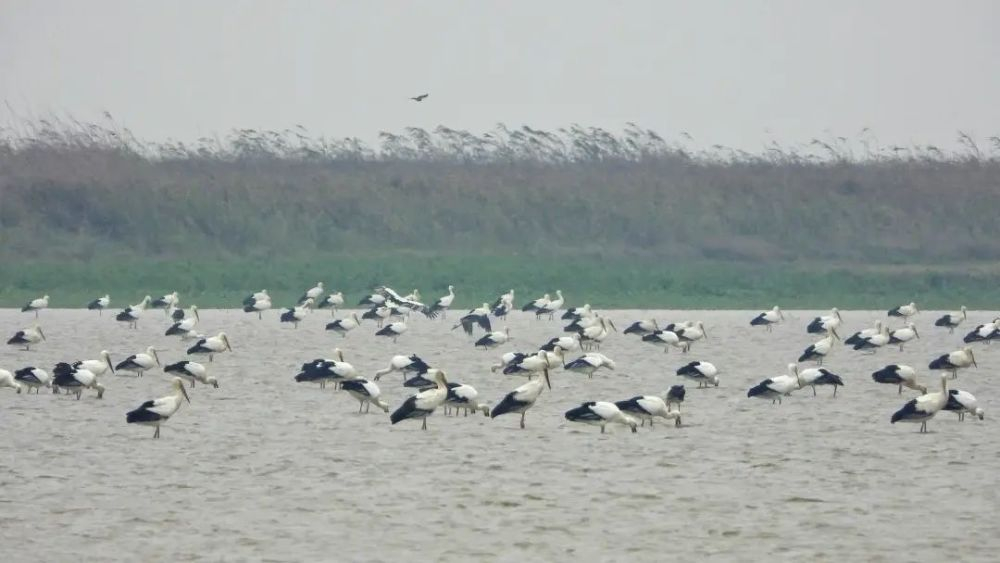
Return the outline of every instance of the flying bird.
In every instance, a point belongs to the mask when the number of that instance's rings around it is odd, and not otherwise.
[[[429,94],[425,93],[417,96],[411,97],[409,99],[417,102],[421,102],[429,96]]]

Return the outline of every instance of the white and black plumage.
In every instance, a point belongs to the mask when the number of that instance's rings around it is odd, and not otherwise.
[[[387,303],[391,301],[396,305],[414,311],[419,312],[430,318],[435,318],[438,313],[419,301],[419,293],[416,289],[409,295],[405,296],[401,296],[391,288],[387,286],[376,288],[376,292],[386,297]]]
[[[591,316],[593,312],[590,304],[588,303],[580,307],[571,308],[566,310],[560,318],[564,320],[577,320],[586,316]]]
[[[668,352],[670,346],[681,348],[684,347],[676,333],[668,330],[656,330],[653,332],[642,336],[642,341],[654,345],[663,347],[664,353]]]
[[[103,315],[103,310],[107,308],[110,304],[111,300],[109,294],[103,295],[105,296],[94,299],[88,303],[87,308],[89,310],[99,310],[99,315]]]
[[[421,390],[427,389],[436,386],[436,382],[432,379],[427,379],[424,374],[419,373],[403,381],[403,388],[411,388]],[[430,374],[430,369],[426,373]]]
[[[21,383],[15,380],[15,378],[13,374],[7,370],[0,369],[0,388],[8,387],[14,389],[19,395],[21,392],[23,387]]]
[[[927,393],[927,387],[916,382],[916,372],[911,366],[899,364],[892,364],[872,373],[872,379],[877,383],[898,385],[898,394],[901,394],[904,386],[908,388],[916,390],[923,394]]]
[[[314,303],[324,292],[323,282],[318,282],[315,286],[305,291],[297,301],[297,305],[303,305],[307,300],[311,300]]]
[[[174,292],[159,297],[151,302],[150,307],[157,309],[169,310],[170,309],[178,306],[180,302],[178,292],[174,291]]]
[[[223,331],[214,336],[200,339],[192,346],[187,350],[187,354],[197,354],[208,355],[210,363],[213,361],[214,355],[228,351],[232,353],[232,348],[227,336]]]
[[[535,310],[536,319],[548,314],[549,320],[553,320],[554,314],[560,310],[565,301],[560,289],[556,291],[557,297]]]
[[[329,308],[331,311],[331,315],[335,315],[338,309],[342,307],[344,303],[343,293],[339,291],[337,292],[328,294],[325,298],[321,300],[317,306],[317,309],[322,309]]]
[[[190,401],[181,378],[175,377],[172,382],[174,393],[157,399],[146,401],[136,409],[126,414],[126,422],[130,424],[138,424],[152,426],[156,428],[153,438],[160,438],[160,426],[172,417],[179,409],[184,400]]]
[[[636,396],[626,400],[619,401],[615,403],[619,410],[639,419],[643,426],[648,420],[652,429],[654,417],[660,417],[666,420],[673,420],[676,427],[680,427],[682,423],[680,409],[673,409],[669,408],[665,400],[656,396]]]
[[[307,298],[299,304],[300,305],[283,310],[279,318],[280,322],[285,323],[292,323],[294,328],[297,328],[298,324],[307,317],[310,310],[313,305],[313,298]]]
[[[384,295],[377,293],[373,293],[360,300],[358,303],[359,306],[376,307],[382,306],[386,304],[387,299]]]
[[[334,350],[335,359],[318,359],[302,364],[301,371],[294,378],[296,382],[318,382],[322,390],[328,381],[339,382],[350,379],[355,379],[361,376],[351,363],[345,362],[342,350],[338,348]]]
[[[984,342],[989,343],[996,339],[1000,339],[1000,317],[991,322],[979,325],[963,337],[963,341],[967,343]]]
[[[454,325],[451,330],[453,330],[461,326],[467,335],[472,335],[474,326],[478,325],[487,332],[491,332],[492,328],[489,318],[489,307],[487,303],[483,303],[481,307],[470,310],[467,314],[460,319],[458,324]]]
[[[855,346],[870,337],[882,332],[882,320],[876,320],[873,327],[856,332],[848,338],[844,340],[844,345]]]
[[[40,326],[36,324],[34,326],[18,331],[6,341],[8,345],[17,346],[24,346],[24,350],[30,350],[30,346],[37,344],[45,340],[45,336]]]
[[[580,334],[576,333],[569,336],[555,337],[551,339],[539,348],[541,350],[552,351],[557,345],[565,351],[571,351],[580,348]]]
[[[208,370],[203,364],[193,361],[184,360],[168,365],[164,369],[165,373],[172,374],[183,379],[194,388],[198,382],[218,388],[219,384],[216,377],[208,375]]]
[[[144,311],[151,301],[151,297],[147,294],[140,303],[128,306],[116,315],[116,321],[125,323],[131,328],[136,329],[138,321]]]
[[[959,369],[967,368],[971,366],[978,367],[972,350],[969,346],[940,356],[928,364],[930,370],[941,370],[951,372],[953,378],[957,377],[957,373]]]
[[[683,345],[682,352],[688,352],[690,349],[693,343],[704,338],[708,338],[708,334],[702,322],[698,321],[694,326],[674,329],[675,334],[677,334],[678,338]]]
[[[174,323],[164,332],[166,336],[176,335],[183,337],[188,335],[195,327],[200,320],[197,305],[192,305],[190,309],[192,314]]]
[[[377,384],[362,377],[345,380],[341,381],[341,389],[347,392],[354,398],[359,401],[359,409],[358,413],[361,414],[363,408],[365,413],[369,412],[370,407],[373,403],[379,408],[388,414],[389,409],[389,405],[381,399],[381,391]]]
[[[612,370],[616,370],[616,363],[608,357],[598,352],[589,352],[584,355],[566,364],[563,369],[572,372],[586,374],[588,378],[592,378],[595,372],[602,368]]]
[[[839,338],[835,330],[831,329],[829,334],[825,337],[816,342],[805,349],[798,359],[798,362],[811,361],[815,361],[821,366],[824,359],[832,350],[835,339]]]
[[[886,327],[883,326],[879,332],[873,335],[861,338],[853,347],[854,350],[859,351],[869,351],[874,353],[880,348],[887,345],[891,341],[891,337]]]
[[[488,404],[478,402],[478,392],[473,386],[462,383],[449,383],[447,397],[444,405],[447,413],[449,408],[454,409],[457,415],[459,410],[464,410],[466,417],[471,412],[482,412],[485,416],[489,416],[490,408]]]
[[[985,414],[984,409],[979,407],[975,396],[968,392],[961,390],[953,389],[949,391],[947,402],[943,410],[951,411],[957,413],[960,421],[964,419],[966,414],[971,414],[983,421]]]
[[[527,303],[521,308],[522,312],[535,311],[539,309],[543,308],[550,303],[550,295],[547,293],[540,298],[534,300]]]
[[[601,316],[592,312],[590,315],[582,316],[574,320],[563,328],[563,332],[574,333],[579,333],[583,330],[590,327],[595,326],[600,324]]]
[[[842,322],[842,318],[837,308],[832,308],[829,315],[816,317],[811,321],[807,327],[807,332],[813,334],[826,334],[830,331],[839,327]]]
[[[801,388],[801,381],[797,374],[797,370],[792,369],[793,364],[789,364],[789,371],[797,375],[782,375],[764,380],[749,390],[747,396],[748,398],[757,397],[764,399],[771,399],[773,404],[776,402],[781,405],[782,397],[790,395],[793,391]]]
[[[598,324],[583,329],[579,332],[581,348],[585,350],[600,349],[601,344],[607,337],[610,333],[609,329],[617,331],[617,329],[612,321],[600,316]]]
[[[921,422],[920,433],[927,433],[927,423],[936,413],[944,408],[948,402],[947,375],[941,374],[941,391],[922,395],[908,402],[900,409],[893,414],[890,420],[892,424],[899,422]]]
[[[495,372],[513,364],[517,364],[527,357],[532,354],[518,352],[507,352],[502,355],[499,363],[491,365],[491,372]]]
[[[826,385],[833,386],[833,396],[836,397],[837,393],[837,388],[844,385],[842,378],[838,375],[831,372],[825,368],[809,368],[800,370],[796,364],[789,364],[790,374],[797,376],[801,387],[811,386],[814,396],[817,394],[816,389],[816,385]]]
[[[392,315],[393,309],[392,305],[382,305],[371,308],[362,314],[361,319],[366,320],[375,320],[377,328],[381,328],[386,320]]]
[[[170,307],[168,316],[174,321],[177,322],[190,317],[185,312],[183,308],[175,307]],[[193,308],[197,306],[192,305]]]
[[[374,378],[375,381],[379,380],[382,376],[395,371],[402,372],[404,381],[407,374],[423,374],[429,372],[430,366],[415,354],[409,356],[399,355],[393,356],[388,367],[384,369],[376,371]]]
[[[936,320],[934,324],[939,327],[947,327],[949,330],[949,334],[953,333],[955,328],[957,328],[961,323],[967,319],[967,311],[964,305],[960,307],[960,311],[947,313]]]
[[[326,330],[334,331],[346,338],[347,333],[359,327],[361,322],[356,313],[352,313],[351,315],[342,319],[334,320],[326,325]]]
[[[636,334],[640,336],[651,334],[659,330],[659,327],[655,319],[647,319],[633,322],[631,325],[624,330],[624,334]]]
[[[98,400],[102,398],[105,388],[99,381],[97,376],[88,370],[81,368],[75,368],[66,363],[57,363],[53,371],[53,376],[52,385],[57,388],[75,394],[78,401],[81,397],[84,389],[92,389],[96,391]]]
[[[129,356],[115,366],[115,371],[130,371],[135,373],[137,377],[142,377],[144,372],[161,365],[158,356],[156,349],[153,347],[148,347],[144,353],[140,353]]]
[[[558,366],[561,363],[553,363],[553,357],[549,356],[550,352],[544,351],[539,351],[533,355],[526,355],[507,364],[503,369],[503,374],[508,375],[524,375],[530,378],[543,372]],[[560,348],[556,347],[552,353],[557,357],[560,357],[562,352]]]
[[[698,383],[698,388],[708,387],[711,384],[718,388],[719,382],[718,374],[719,370],[715,365],[709,362],[703,361],[693,361],[677,369],[676,375],[688,378]]]
[[[767,331],[770,332],[773,330],[773,325],[777,324],[785,320],[783,313],[778,306],[774,306],[771,310],[762,312],[750,321],[750,326],[765,326]]]
[[[490,412],[490,419],[509,413],[521,414],[520,428],[525,428],[525,414],[536,402],[546,386],[551,389],[548,370],[543,370],[542,377],[530,381],[516,388],[495,405]]]
[[[600,401],[588,401],[575,408],[566,411],[564,416],[568,421],[600,426],[602,435],[607,425],[612,423],[625,425],[630,427],[633,433],[637,432],[638,420],[622,412],[615,403]]]
[[[668,406],[675,405],[679,408],[680,404],[683,403],[686,395],[686,391],[684,385],[674,385],[669,388],[665,394],[664,399]]]
[[[46,370],[30,366],[14,371],[14,379],[22,385],[28,388],[28,393],[33,389],[38,393],[41,387],[52,388],[52,378]]]
[[[904,344],[914,339],[919,339],[920,336],[914,323],[910,322],[904,327],[893,330],[889,332],[889,344],[899,344],[899,351],[903,351]]]
[[[113,375],[116,373],[108,351],[103,349],[99,354],[98,359],[90,359],[77,361],[71,364],[75,368],[82,368],[88,370],[98,376],[101,376],[109,372]]]
[[[510,289],[508,292],[500,295],[490,308],[490,313],[497,318],[505,318],[514,308],[514,290]]]
[[[453,285],[448,285],[448,294],[438,299],[435,303],[431,305],[431,311],[435,313],[440,313],[443,319],[444,317],[445,319],[447,310],[451,307],[455,297]]]
[[[898,306],[888,311],[887,315],[891,317],[901,317],[907,319],[915,315],[919,312],[914,302],[910,302],[909,304]]]
[[[44,295],[43,297],[34,299],[24,305],[21,310],[23,312],[27,312],[34,311],[36,319],[42,309],[48,308],[49,304],[49,295]]]
[[[259,319],[262,319],[262,312],[271,308],[272,308],[272,303],[266,289],[262,289],[261,291],[250,295],[243,300],[243,311],[247,313],[257,312]]]
[[[270,301],[271,299],[267,289],[263,289],[251,294],[244,298],[242,302],[243,306],[252,305],[255,301],[265,300]]]
[[[427,430],[427,417],[445,402],[448,394],[447,380],[444,371],[432,369],[434,379],[436,383],[435,387],[421,391],[405,400],[399,408],[391,414],[390,420],[393,425],[403,420],[410,419],[422,419],[422,429]]]
[[[390,338],[395,343],[399,337],[403,335],[408,329],[406,323],[402,322],[396,322],[386,325],[377,331],[374,335]]]
[[[476,341],[474,345],[476,348],[481,347],[486,350],[500,346],[510,341],[511,339],[509,328],[505,327],[502,331],[496,331],[488,333]]]

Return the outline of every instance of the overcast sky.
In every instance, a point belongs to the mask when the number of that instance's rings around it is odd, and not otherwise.
[[[442,124],[481,132],[499,122],[552,129],[573,123],[618,128],[630,120],[673,137],[684,130],[705,146],[717,143],[756,150],[771,139],[788,144],[830,134],[852,136],[869,126],[883,144],[933,143],[950,147],[960,128],[983,138],[1000,132],[1000,1],[841,0],[819,1],[493,1],[467,0],[278,2],[274,1],[87,1],[0,0],[0,98],[7,103],[0,117],[69,113],[83,119],[97,119],[105,109],[143,138],[188,140],[237,127],[282,129],[300,123],[315,133],[373,139],[379,131]],[[419,105],[406,97],[426,92],[431,96]]]

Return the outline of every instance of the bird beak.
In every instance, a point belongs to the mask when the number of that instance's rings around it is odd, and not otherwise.
[[[550,382],[548,369],[543,370],[543,376],[548,387],[551,391],[551,382]]]
[[[110,359],[110,355],[106,356],[105,355],[106,362],[112,374],[115,375],[116,372]]]
[[[837,318],[842,321],[842,318],[840,313],[839,310],[836,313]]]
[[[47,339],[46,338],[41,328],[42,327],[37,327],[37,330],[43,341]]]
[[[782,320],[785,320],[785,318],[782,311],[781,313],[780,309],[778,313],[779,314],[779,318]]]
[[[613,321],[609,320],[608,323],[611,327],[611,328],[617,332],[618,330],[614,324]]]
[[[157,351],[154,349],[152,350],[154,359],[157,365],[157,366],[161,365],[158,357]]]
[[[225,343],[226,347],[228,351],[232,352],[232,349],[227,336],[224,336],[223,339]]]
[[[978,367],[978,365],[971,350],[970,350],[969,354],[973,364],[977,369]]]
[[[200,317],[197,309],[194,310],[194,315],[197,321],[200,322]]]
[[[831,329],[831,331],[834,337],[838,340],[840,340],[840,338],[835,329]]]
[[[181,384],[181,390],[184,397],[187,401],[188,402],[190,403],[190,399],[183,384]]]
[[[914,326],[914,333],[917,338],[920,338],[920,336],[916,328]]]

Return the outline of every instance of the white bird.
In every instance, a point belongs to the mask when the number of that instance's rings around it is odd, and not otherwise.
[[[136,373],[137,377],[142,377],[144,371],[150,370],[161,365],[158,356],[157,351],[151,346],[147,348],[145,353],[140,353],[129,356],[115,367],[115,371],[130,371]]]
[[[25,350],[30,350],[30,346],[45,340],[45,336],[40,326],[36,324],[31,327],[18,331],[7,341],[8,345],[20,346],[23,345]]]
[[[492,327],[489,318],[490,308],[488,304],[484,302],[481,307],[475,308],[471,310],[458,321],[460,322],[453,326],[451,330],[454,330],[460,326],[467,335],[472,335],[474,326],[478,324],[481,328],[487,332],[492,332]]]
[[[654,417],[660,417],[666,420],[673,420],[676,427],[681,427],[681,414],[679,408],[670,409],[663,398],[656,396],[636,396],[629,399],[616,402],[615,405],[623,412],[640,419],[643,426],[648,420],[652,429]]]
[[[15,380],[13,373],[12,375],[8,370],[0,369],[0,388],[9,387],[14,389],[19,395],[22,390],[22,384]]]
[[[949,391],[948,400],[943,410],[952,411],[957,413],[960,421],[964,419],[966,414],[971,414],[983,421],[985,413],[983,408],[979,407],[975,396],[968,392],[961,390],[953,389]]]
[[[529,302],[522,307],[522,312],[535,311],[542,308],[546,307],[550,302],[550,296],[547,292],[542,297]]]
[[[152,301],[150,306],[155,309],[162,309],[166,311],[179,305],[179,298],[178,293],[175,291],[169,294],[166,294]]]
[[[560,310],[565,301],[560,289],[556,291],[557,298],[548,302],[535,310],[536,319],[547,314],[549,316],[549,320],[553,320],[554,314]]]
[[[582,404],[578,407],[568,410],[564,415],[568,421],[600,426],[602,435],[605,431],[606,425],[612,423],[628,425],[633,433],[637,432],[638,421],[634,418],[623,413],[615,403],[600,401],[590,401]]]
[[[343,293],[339,291],[338,292],[329,294],[318,304],[317,309],[331,308],[331,315],[335,315],[338,309],[342,307],[344,303]]]
[[[316,286],[313,287],[305,291],[302,296],[298,299],[297,304],[301,305],[305,303],[307,299],[311,299],[313,302],[320,297],[319,296],[323,294],[324,290],[322,282],[317,282]]]
[[[956,378],[958,370],[972,366],[978,367],[972,350],[969,346],[940,356],[928,364],[930,370],[942,370],[951,372],[952,378]]]
[[[844,345],[855,346],[866,339],[878,334],[882,333],[882,320],[876,320],[872,328],[869,328],[856,332],[848,338],[844,340]]]
[[[453,285],[448,285],[448,294],[438,299],[431,307],[431,311],[435,313],[440,312],[443,318],[445,318],[447,310],[451,307],[455,297]]]
[[[103,295],[105,296],[94,299],[88,303],[87,308],[89,310],[99,310],[99,316],[102,316],[103,310],[107,308],[110,304],[110,296],[107,294]]]
[[[358,413],[361,414],[363,407],[366,414],[369,410],[372,403],[388,414],[389,409],[389,405],[381,399],[381,391],[377,384],[362,377],[355,378],[341,381],[341,389],[348,392],[352,397],[359,401],[359,409]]]
[[[599,324],[582,329],[579,333],[580,337],[580,344],[583,349],[588,350],[595,349],[600,350],[601,343],[610,333],[610,329],[617,331],[617,329],[612,321],[601,316],[598,323]]]
[[[142,314],[151,301],[151,297],[147,294],[140,303],[128,306],[116,315],[116,321],[127,323],[128,326],[133,329],[137,328],[137,323]]]
[[[41,387],[52,388],[52,377],[43,369],[29,366],[15,371],[14,375],[14,379],[22,385],[28,388],[28,393],[30,393],[31,389],[35,389],[36,395]]]
[[[49,304],[49,295],[44,295],[43,297],[34,299],[29,302],[22,307],[21,312],[27,312],[32,311],[35,313],[35,317],[37,318],[40,310],[48,308]]]
[[[656,320],[654,319],[649,319],[645,320],[634,321],[631,325],[624,330],[624,334],[636,334],[640,336],[646,336],[660,330]]]
[[[345,338],[347,333],[357,328],[361,325],[361,321],[358,317],[356,313],[351,313],[351,315],[342,319],[334,320],[326,325],[326,330],[330,330],[338,333]]]
[[[391,306],[384,305],[375,307],[363,313],[361,317],[362,319],[371,320],[375,320],[377,328],[382,328],[384,321],[392,315],[393,309]]]
[[[889,344],[899,344],[899,351],[903,351],[904,344],[916,338],[921,338],[914,323],[908,322],[906,326],[892,331],[889,334]]]
[[[427,417],[443,404],[447,397],[448,390],[445,372],[432,368],[429,373],[433,372],[436,386],[419,392],[405,400],[399,408],[391,414],[390,419],[393,425],[405,419],[416,418],[422,419],[422,429],[427,430]]]
[[[688,378],[698,383],[698,388],[706,387],[711,384],[718,388],[719,382],[718,374],[719,370],[715,365],[709,362],[703,361],[693,361],[682,367],[676,371],[676,375]]]
[[[967,311],[964,305],[960,307],[960,311],[947,313],[935,321],[935,326],[949,328],[949,334],[953,333],[955,328],[957,328],[963,321],[967,319]]]
[[[74,368],[68,364],[64,363],[58,363],[53,371],[53,378],[52,385],[60,389],[63,389],[76,395],[76,399],[79,400],[84,389],[92,389],[97,391],[97,398],[102,399],[105,388],[99,381],[96,375],[88,370],[81,368]]]
[[[99,359],[94,359],[78,361],[71,364],[75,368],[80,368],[88,370],[97,376],[101,376],[110,371],[111,374],[115,374],[115,370],[111,360],[108,350],[102,350],[99,354]]]
[[[385,305],[387,300],[386,296],[376,292],[367,296],[358,302],[358,306],[366,306],[377,307]]]
[[[808,386],[812,388],[814,396],[817,394],[816,389],[816,385],[829,385],[834,387],[833,396],[836,397],[837,391],[837,387],[845,385],[841,377],[831,372],[825,368],[809,368],[800,370],[797,364],[789,364],[789,368],[790,374],[796,376],[801,387]]]
[[[286,323],[293,323],[294,328],[297,328],[299,322],[305,319],[314,303],[313,298],[309,297],[305,299],[297,306],[285,309],[281,314],[279,318],[280,322]]]
[[[835,330],[831,328],[828,335],[806,348],[802,354],[798,359],[798,362],[811,361],[815,361],[821,366],[824,359],[832,350],[835,339],[840,339]]]
[[[541,350],[552,351],[557,345],[565,351],[571,351],[580,348],[580,339],[581,337],[579,333],[574,333],[573,335],[552,338],[539,349]]]
[[[890,384],[894,384],[898,385],[898,394],[901,394],[904,386],[918,391],[922,394],[927,394],[927,387],[917,383],[915,369],[907,365],[897,364],[892,364],[872,373],[872,379],[877,383]]]
[[[778,306],[774,306],[771,310],[762,312],[750,321],[750,326],[765,326],[767,331],[770,332],[773,330],[773,325],[777,324],[784,321],[784,315]]]
[[[177,377],[171,382],[175,393],[157,399],[146,401],[136,409],[127,413],[126,418],[127,423],[152,426],[156,428],[153,438],[159,438],[160,432],[160,426],[173,416],[179,409],[184,400],[190,401],[181,378]]]
[[[408,328],[405,322],[394,322],[386,325],[375,333],[376,336],[381,336],[389,338],[395,343],[400,336],[407,332]]]
[[[838,328],[842,322],[842,318],[838,309],[836,308],[832,308],[829,315],[814,318],[807,327],[807,333],[825,334],[834,329]]]
[[[704,338],[708,338],[707,331],[701,321],[698,321],[694,326],[690,327],[682,328],[674,330],[683,346],[682,351],[687,352],[689,351],[693,343]]]
[[[891,336],[887,328],[883,326],[877,334],[862,338],[853,347],[854,350],[868,350],[874,353],[880,348],[890,343],[891,339]]]
[[[979,325],[962,338],[965,343],[983,342],[990,343],[996,339],[1000,339],[1000,318],[996,318],[992,322]]]
[[[891,317],[900,317],[907,319],[915,315],[919,312],[914,302],[910,302],[909,304],[899,306],[889,310],[886,314]]]
[[[490,408],[488,404],[478,402],[478,391],[471,385],[460,383],[448,383],[448,393],[444,405],[447,413],[449,408],[454,408],[457,417],[459,409],[464,409],[466,417],[470,412],[483,412],[485,416],[489,416]]]
[[[772,404],[776,403],[781,404],[783,396],[788,396],[792,392],[802,387],[801,380],[798,375],[797,369],[793,369],[794,364],[789,364],[789,371],[797,375],[782,375],[772,378],[766,379],[750,389],[747,394],[748,398],[755,397],[759,397],[763,399],[772,399]]]
[[[564,366],[564,370],[588,375],[588,378],[592,378],[595,372],[602,368],[612,370],[616,370],[616,363],[608,357],[598,352],[589,352],[584,355],[568,363]]]
[[[300,373],[295,376],[295,382],[319,382],[321,390],[325,387],[327,380],[336,383],[346,380],[361,378],[360,374],[353,365],[345,361],[343,351],[337,347],[334,351],[335,359],[318,359],[303,364]]]
[[[520,427],[525,429],[525,414],[535,403],[546,386],[552,389],[547,368],[542,373],[542,377],[527,382],[506,395],[503,399],[494,406],[490,413],[490,418],[495,418],[504,414],[513,413],[521,414]]]
[[[207,354],[211,363],[215,355],[226,351],[233,352],[227,336],[224,332],[220,332],[216,336],[200,339],[191,347],[187,351],[188,354]]]
[[[481,347],[485,350],[500,346],[506,343],[512,339],[509,329],[505,327],[503,331],[496,331],[488,333],[476,341],[474,345],[476,348]]]
[[[507,314],[514,308],[514,289],[510,289],[507,293],[501,294],[489,309],[489,312],[498,318],[506,318]]]
[[[921,422],[920,433],[927,433],[927,423],[935,414],[946,406],[948,402],[947,375],[941,374],[941,391],[922,395],[908,402],[891,416],[891,423],[901,422]]]
[[[165,366],[164,373],[172,374],[183,379],[194,388],[198,381],[206,385],[211,385],[215,388],[219,387],[218,381],[216,377],[208,375],[208,370],[203,364],[193,361],[184,360]]]
[[[594,313],[590,304],[586,302],[583,306],[567,309],[561,317],[564,320],[577,320],[584,317],[592,316]]]
[[[665,353],[669,352],[669,347],[672,346],[682,348],[683,346],[677,334],[668,330],[657,330],[653,332],[642,336],[642,341],[654,345],[663,347]]]
[[[533,355],[525,355],[520,358],[506,365],[503,370],[504,375],[526,375],[530,378],[559,365],[553,363],[553,357],[549,356],[550,352],[542,350]],[[561,349],[556,347],[552,353],[556,357],[561,356]]]
[[[192,315],[174,323],[166,330],[165,334],[166,336],[177,335],[183,337],[192,331],[200,320],[197,305],[192,305],[190,309]]]
[[[428,372],[431,367],[415,354],[409,356],[399,355],[393,356],[387,369],[377,370],[373,380],[378,381],[382,376],[395,371],[401,372],[405,381],[407,374],[423,374]]]
[[[522,360],[530,355],[525,353],[517,352],[506,352],[501,357],[500,362],[491,366],[491,372],[495,372],[504,368],[510,365],[514,365],[519,364]]]
[[[262,319],[262,312],[271,308],[272,308],[272,301],[265,288],[260,291],[252,294],[243,300],[243,311],[247,313],[258,312],[258,319]]]

